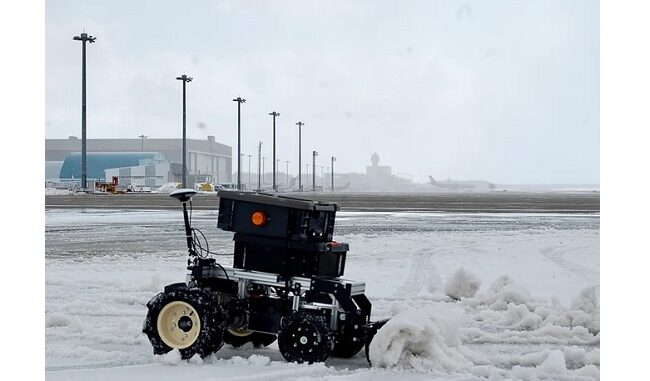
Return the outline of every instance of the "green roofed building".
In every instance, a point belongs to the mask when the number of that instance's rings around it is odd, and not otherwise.
[[[128,186],[132,184],[158,186],[162,182],[180,182],[182,174],[182,139],[133,138],[135,139],[87,139],[87,177],[89,181],[111,181],[112,176],[120,176],[120,184]],[[215,136],[208,136],[207,140],[187,139],[187,158],[188,186],[193,186],[195,182],[209,181],[218,184],[232,182],[232,147],[216,142]],[[81,140],[72,136],[67,139],[45,139],[45,154],[46,182],[60,182],[81,181]]]
[[[89,181],[92,180],[106,181],[105,171],[108,169],[126,167],[131,167],[145,165],[154,162],[166,161],[161,154],[153,152],[91,152],[87,154],[87,177]],[[77,179],[81,179],[81,153],[70,153],[65,158],[60,173],[59,178],[64,181]]]

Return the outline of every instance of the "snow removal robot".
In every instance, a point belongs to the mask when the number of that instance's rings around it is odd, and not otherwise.
[[[189,253],[187,282],[168,285],[147,303],[148,311],[143,328],[153,347],[154,354],[163,354],[177,348],[185,360],[197,354],[203,357],[217,351],[226,343],[237,347],[250,342],[256,347],[269,345],[276,340],[283,357],[290,362],[323,362],[330,356],[349,358],[355,355],[365,346],[367,358],[369,342],[385,321],[370,322],[371,304],[365,295],[365,282],[342,279],[349,244],[332,241],[337,204],[314,201],[269,194],[219,190],[218,228],[234,232],[233,267],[221,266],[214,257],[202,232],[191,226],[191,199],[197,192],[190,189],[180,189],[169,195],[182,203],[186,238]]]

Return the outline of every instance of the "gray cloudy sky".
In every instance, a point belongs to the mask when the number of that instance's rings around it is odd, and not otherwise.
[[[489,180],[498,183],[599,183],[599,1],[574,0],[568,1],[450,1],[203,1],[47,0],[45,37],[46,49],[46,139],[80,135],[80,44],[71,38],[84,29],[99,39],[88,48],[88,138],[181,137],[181,82],[174,77],[185,72],[195,78],[188,86],[188,137],[205,139],[208,134],[236,148],[236,103],[231,100],[240,95],[249,101],[242,106],[242,151],[247,154],[254,154],[257,140],[264,141],[264,156],[271,157],[272,127],[269,111],[278,111],[277,128],[278,159],[291,161],[292,172],[297,172],[297,121],[303,121],[303,159],[316,149],[324,166],[334,154],[339,171],[364,171],[372,152],[380,153],[381,163],[423,182],[428,174],[441,178]]]

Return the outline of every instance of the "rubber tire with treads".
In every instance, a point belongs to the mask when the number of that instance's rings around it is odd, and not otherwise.
[[[147,303],[148,311],[143,327],[143,331],[148,337],[152,345],[154,354],[159,355],[167,353],[174,349],[163,341],[157,327],[159,316],[164,307],[174,302],[185,303],[198,312],[199,317],[200,329],[196,338],[192,344],[185,348],[178,348],[183,359],[188,359],[196,354],[205,357],[217,351],[224,345],[224,328],[227,321],[225,312],[218,303],[216,296],[208,291],[194,288],[190,289],[185,286],[179,286],[175,284],[174,287],[166,288],[165,292],[159,293]]]
[[[236,348],[240,347],[248,342],[252,342],[255,348],[266,347],[273,343],[276,339],[276,335],[259,332],[252,332],[248,335],[244,336],[240,336],[232,334],[227,328],[224,333],[224,340],[226,344],[229,344]]]
[[[330,328],[324,316],[318,316],[312,313],[308,313],[304,311],[294,311],[291,315],[283,317],[278,334],[278,345],[282,355],[288,362],[309,363],[323,362],[328,358],[332,351],[333,345],[333,340]]]

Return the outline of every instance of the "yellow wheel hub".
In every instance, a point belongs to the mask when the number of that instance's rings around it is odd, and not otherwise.
[[[228,332],[234,336],[241,337],[245,337],[250,335],[254,332],[249,330],[244,329],[232,328],[228,328]]]
[[[173,301],[166,305],[161,311],[158,316],[157,323],[157,330],[163,342],[172,348],[177,349],[183,349],[192,345],[197,339],[201,330],[201,325],[200,318],[196,309],[189,304],[182,301]]]

